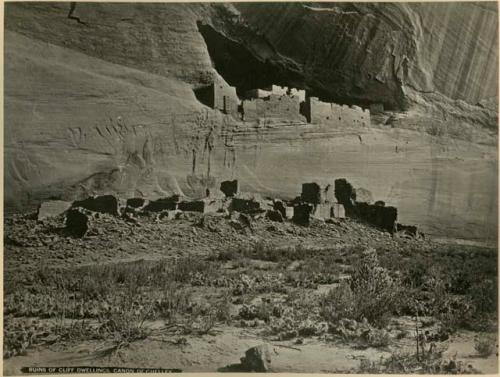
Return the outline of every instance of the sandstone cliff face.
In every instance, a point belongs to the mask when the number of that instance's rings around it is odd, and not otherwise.
[[[360,5],[240,4],[134,4],[78,3],[69,20],[70,3],[7,3],[5,15],[5,206],[7,211],[27,210],[46,198],[79,199],[91,194],[117,193],[125,197],[139,196],[158,197],[178,192],[194,197],[202,194],[206,186],[216,187],[220,179],[240,179],[244,190],[291,197],[299,193],[301,182],[316,179],[327,181],[342,176],[372,191],[377,198],[401,207],[402,221],[422,224],[425,230],[439,234],[447,231],[470,238],[496,238],[496,217],[489,209],[496,208],[496,110],[490,105],[496,83],[497,50],[492,47],[497,25],[491,23],[492,8],[463,4],[467,13],[431,4],[430,10],[411,5]],[[382,102],[395,108],[407,106],[391,123],[394,128],[340,130],[281,124],[259,127],[245,125],[199,103],[192,90],[212,81],[217,74],[242,89],[273,83],[303,87],[327,99],[360,104]],[[435,126],[435,137],[419,131]],[[484,99],[482,107],[474,104]]]
[[[409,86],[420,92],[439,92],[454,99],[461,99],[474,104],[483,99],[497,95],[498,56],[497,43],[498,28],[496,3],[355,3],[319,3],[315,4],[293,3],[256,4],[242,3],[235,5],[246,22],[269,40],[278,53],[293,60],[304,74],[305,84],[333,98],[364,102],[379,101],[389,106],[404,107],[406,100],[400,86]]]

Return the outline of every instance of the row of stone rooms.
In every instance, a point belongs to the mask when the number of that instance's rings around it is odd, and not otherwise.
[[[218,78],[211,84],[195,91],[197,98],[206,105],[245,122],[257,122],[261,119],[275,118],[316,124],[338,126],[370,126],[370,110],[355,106],[340,105],[335,103],[322,102],[316,97],[309,97],[304,90],[273,85],[264,89],[253,89],[246,92],[241,101],[236,92],[236,88],[229,85],[222,79]]]

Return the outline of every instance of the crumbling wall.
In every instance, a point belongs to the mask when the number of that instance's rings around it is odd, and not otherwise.
[[[306,117],[309,123],[336,126],[370,126],[370,110],[364,110],[357,106],[352,106],[340,105],[333,103],[322,102],[317,97],[310,97],[305,107]]]
[[[227,114],[238,115],[239,100],[236,92],[236,88],[228,85],[223,79],[218,79],[213,82],[214,98],[214,109],[217,109]]]
[[[239,118],[239,109],[238,109],[240,102],[236,92],[236,88],[231,86],[225,82],[223,78],[216,76],[213,83],[207,86],[195,90],[195,93],[198,100],[207,106],[220,111],[226,114],[232,115]]]
[[[372,103],[374,104],[370,104],[370,113],[373,114],[379,114],[384,112],[384,105],[381,103]]]
[[[392,233],[396,230],[397,212],[397,208],[391,206],[387,206],[375,204],[373,205],[364,202],[362,203],[356,203],[355,211],[356,217],[364,220],[370,224]]]
[[[242,104],[243,120],[248,121],[258,120],[260,118],[281,118],[304,121],[304,120],[300,112],[300,102],[299,97],[296,96],[271,94],[271,95],[265,98],[259,98],[248,100],[244,100]]]

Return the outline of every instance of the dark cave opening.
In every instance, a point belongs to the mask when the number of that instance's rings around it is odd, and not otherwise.
[[[273,84],[283,86],[294,87],[300,89],[305,89],[304,78],[300,72],[294,71],[268,59],[258,57],[244,45],[228,38],[215,30],[212,26],[198,22],[198,29],[204,39],[215,70],[225,79],[228,84],[237,88],[237,94],[242,97],[245,92],[251,89],[268,87]]]
[[[197,27],[205,42],[214,68],[225,80],[228,84],[236,88],[239,97],[244,98],[245,92],[251,89],[271,87],[271,84],[306,90],[307,97],[318,97],[321,101],[347,105],[356,105],[367,109],[374,101],[369,99],[361,92],[356,98],[341,95],[337,92],[330,90],[316,78],[306,75],[300,70],[304,68],[297,66],[279,55],[269,43],[261,36],[256,34],[246,38],[244,43],[232,39],[217,31],[210,25],[197,21]],[[392,110],[399,106],[383,101],[385,110]],[[245,30],[246,33],[254,33],[249,30]]]

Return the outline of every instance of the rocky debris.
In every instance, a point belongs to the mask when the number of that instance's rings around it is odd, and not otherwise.
[[[335,195],[337,202],[343,205],[348,216],[354,205],[354,201],[356,200],[356,192],[350,183],[346,179],[343,178],[335,180]]]
[[[179,195],[173,195],[173,196],[165,198],[161,198],[154,201],[149,202],[143,209],[144,212],[160,212],[166,210],[174,210],[176,209],[180,199]]]
[[[297,224],[305,226],[309,226],[310,222],[310,217],[312,210],[313,212],[313,207],[311,204],[303,203],[305,204],[300,204],[294,207],[294,210],[293,221]]]
[[[400,236],[410,238],[422,238],[425,236],[420,232],[419,232],[417,226],[405,225],[398,223],[396,223],[396,228],[395,226],[396,233]]]
[[[159,221],[164,219],[169,220],[173,220],[177,219],[182,212],[183,211],[177,210],[166,210],[159,213],[156,218]]]
[[[80,238],[86,234],[89,229],[90,225],[90,216],[88,212],[81,208],[75,208],[67,211],[65,224],[67,233],[75,237]]]
[[[282,212],[281,212],[277,210],[269,210],[266,212],[266,216],[269,220],[279,222],[284,222],[284,218]]]
[[[120,216],[120,202],[118,198],[112,195],[104,195],[100,196],[90,197],[86,199],[79,201],[73,202],[72,208],[83,208],[90,211],[102,213],[106,213],[115,216]]]
[[[196,224],[196,226],[207,229],[212,232],[218,232],[221,230],[219,224],[221,218],[213,215],[203,215]]]
[[[230,225],[234,228],[238,230],[242,230],[246,228],[247,228],[253,231],[253,227],[252,225],[253,221],[251,216],[247,214],[235,212],[232,212],[230,216]]]
[[[239,185],[238,180],[233,180],[231,181],[225,181],[221,182],[220,189],[224,194],[227,197],[233,197],[238,194],[239,190]]]
[[[37,211],[37,219],[42,220],[50,217],[54,217],[58,216],[62,214],[70,208],[72,204],[68,202],[59,200],[52,200],[45,202],[41,203]]]
[[[263,344],[249,349],[245,352],[245,356],[241,358],[241,363],[244,369],[248,371],[258,372],[263,373],[271,371],[271,354],[269,348],[267,344]]]

